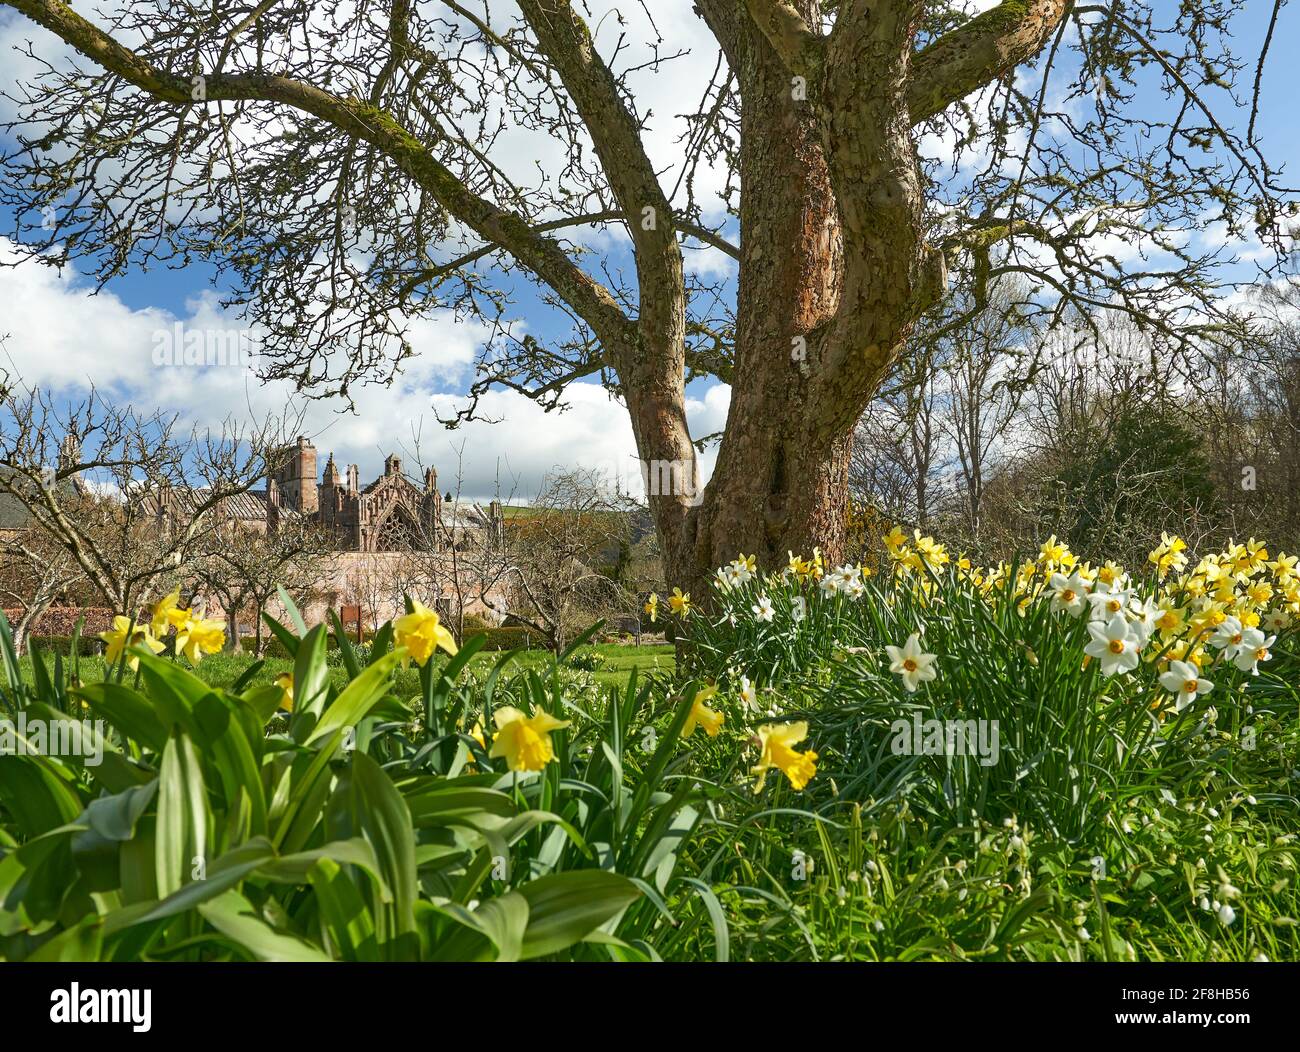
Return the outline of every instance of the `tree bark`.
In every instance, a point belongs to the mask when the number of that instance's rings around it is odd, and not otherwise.
[[[812,103],[796,96],[796,81],[755,26],[741,44],[738,71],[742,90],[741,181],[741,260],[738,286],[734,377],[728,421],[711,484],[697,513],[691,574],[696,581],[740,552],[756,555],[761,566],[783,565],[790,550],[807,554],[815,544],[835,556],[843,545],[849,446],[845,429],[823,430],[815,427],[814,331],[833,317],[840,295],[843,273],[843,248],[837,207]]]

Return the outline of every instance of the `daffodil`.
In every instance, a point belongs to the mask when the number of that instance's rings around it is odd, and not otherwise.
[[[1237,617],[1227,615],[1218,625],[1210,639],[1210,645],[1224,652],[1226,660],[1233,660],[1243,647],[1246,629]]]
[[[159,601],[153,608],[150,628],[153,635],[160,637],[166,634],[169,628],[181,629],[191,617],[191,611],[180,607],[179,602],[180,592],[179,587]]]
[[[1270,649],[1276,640],[1276,636],[1267,636],[1257,628],[1247,628],[1243,630],[1241,644],[1231,659],[1241,671],[1257,674],[1257,663],[1271,659]]]
[[[1088,599],[1091,606],[1091,619],[1095,621],[1108,621],[1126,610],[1132,598],[1130,591],[1100,581],[1097,589],[1089,594]]]
[[[422,668],[436,650],[440,648],[454,656],[458,649],[453,636],[441,623],[438,613],[414,599],[412,612],[397,619],[393,624],[395,643],[408,649],[409,655]]]
[[[1053,610],[1062,611],[1074,616],[1080,616],[1088,607],[1088,585],[1079,574],[1076,572],[1068,576],[1060,573],[1054,573],[1048,582],[1052,594],[1051,605]]]
[[[1213,684],[1200,676],[1200,669],[1193,663],[1174,660],[1169,663],[1169,670],[1159,677],[1160,684],[1167,690],[1176,695],[1175,709],[1180,712],[1192,704],[1198,697],[1210,692],[1213,688]]]
[[[197,665],[205,654],[211,654],[220,651],[225,644],[224,624],[220,621],[200,617],[190,619],[178,629],[175,641],[176,654],[183,654],[192,664]]]
[[[275,685],[279,687],[282,692],[279,707],[289,711],[293,711],[294,697],[293,675],[289,672],[282,672],[274,678]]]
[[[489,756],[493,758],[504,757],[511,771],[540,771],[555,757],[550,735],[552,731],[570,726],[570,721],[559,721],[545,711],[536,712],[531,716],[526,716],[517,708],[504,706],[493,712],[496,734]]]
[[[765,622],[771,622],[775,614],[775,610],[769,597],[765,595],[758,597],[757,601],[751,606],[751,610],[758,621]]]
[[[752,711],[757,709],[757,694],[755,689],[748,677],[742,675],[741,680],[740,694],[742,702],[746,708]]]
[[[906,543],[907,538],[905,533],[900,526],[896,525],[883,537],[883,542],[891,555],[896,555],[898,552]]]
[[[709,737],[716,737],[725,721],[725,715],[711,708],[705,703],[719,692],[717,686],[711,685],[703,688],[696,693],[682,731],[682,737],[687,738],[692,737],[697,725],[701,726]]]
[[[643,608],[645,613],[649,616],[649,620],[653,625],[656,621],[658,612],[658,604],[659,600],[656,592],[650,592],[648,599]]]
[[[802,790],[816,774],[817,753],[811,750],[801,753],[795,751],[794,746],[805,740],[808,733],[808,725],[805,720],[786,724],[770,724],[759,727],[757,732],[761,746],[760,758],[752,773],[760,775],[753,791],[757,793],[763,789],[768,770],[776,768],[784,772],[794,790]]]
[[[1121,672],[1130,672],[1137,667],[1140,661],[1141,642],[1138,635],[1122,614],[1116,614],[1107,622],[1090,622],[1087,627],[1092,640],[1085,648],[1085,654],[1099,660],[1102,673],[1109,677]]]
[[[1059,542],[1055,534],[1054,534],[1040,546],[1040,560],[1050,569],[1060,565],[1068,550],[1064,542]]]
[[[680,588],[674,587],[672,596],[669,597],[669,603],[672,613],[684,617],[689,615],[691,608],[691,599],[689,593],[683,593]]]
[[[115,665],[128,647],[143,646],[158,654],[165,648],[165,644],[155,638],[148,625],[138,624],[126,616],[119,615],[114,617],[111,630],[100,633],[98,637],[106,643],[105,659],[108,665]],[[127,665],[132,671],[139,670],[139,657],[132,654],[127,656]]]
[[[937,655],[925,653],[919,642],[919,633],[913,633],[908,638],[903,647],[886,646],[885,649],[891,661],[890,671],[901,676],[906,691],[912,693],[916,691],[921,683],[934,680],[937,676],[937,670],[933,667]]]

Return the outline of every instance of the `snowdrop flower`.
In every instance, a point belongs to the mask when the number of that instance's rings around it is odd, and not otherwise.
[[[901,676],[905,689],[910,693],[915,692],[921,683],[934,680],[937,676],[937,670],[933,667],[937,655],[925,653],[920,645],[918,633],[912,633],[902,648],[887,645],[885,649],[891,661],[890,671]]]
[[[1270,648],[1276,640],[1276,636],[1267,637],[1258,628],[1247,628],[1241,634],[1241,641],[1236,653],[1232,658],[1238,668],[1253,675],[1258,674],[1257,663],[1271,659]]]
[[[1170,662],[1169,670],[1159,677],[1159,682],[1164,688],[1177,696],[1175,705],[1176,711],[1181,712],[1189,706],[1200,696],[1210,692],[1213,688],[1213,683],[1199,676],[1199,668],[1193,663],[1174,660]]]
[[[1088,583],[1076,572],[1068,576],[1058,573],[1053,574],[1048,584],[1052,592],[1051,608],[1055,611],[1063,611],[1074,616],[1080,616],[1088,606]]]
[[[792,601],[791,613],[792,620],[797,623],[805,620],[807,612],[806,601],[803,596],[795,596]]]
[[[1103,675],[1110,677],[1120,672],[1129,673],[1139,665],[1142,644],[1138,634],[1125,619],[1122,613],[1117,613],[1107,622],[1094,621],[1087,626],[1092,640],[1085,648],[1085,653],[1099,660]]]
[[[1229,926],[1235,921],[1236,916],[1235,910],[1228,903],[1223,903],[1218,908],[1217,913],[1217,917],[1220,923],[1224,926]]]
[[[771,622],[774,617],[775,611],[770,599],[766,596],[759,596],[757,602],[751,605],[751,609],[757,620],[764,622]]]

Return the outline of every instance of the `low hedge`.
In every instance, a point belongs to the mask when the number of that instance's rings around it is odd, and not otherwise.
[[[487,637],[487,643],[483,650],[493,651],[510,650],[522,648],[543,648],[547,645],[544,637],[533,629],[523,626],[506,626],[487,629],[481,633]],[[480,633],[470,633],[467,629],[466,637]]]
[[[43,653],[52,655],[58,653],[66,656],[72,652],[72,637],[68,635],[29,635],[26,640],[29,650],[33,645]],[[94,635],[78,637],[78,653],[84,657],[101,653],[105,644]]]

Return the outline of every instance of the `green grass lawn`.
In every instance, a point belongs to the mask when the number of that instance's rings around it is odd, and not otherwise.
[[[634,667],[643,673],[656,672],[672,673],[675,665],[674,647],[670,645],[644,646],[640,647],[618,644],[598,644],[581,648],[578,655],[597,654],[601,660],[592,673],[599,684],[621,687],[626,684]],[[233,684],[255,659],[249,654],[218,653],[204,658],[195,672],[206,682],[219,688]],[[84,683],[104,679],[104,662],[101,656],[80,658],[80,677]],[[549,662],[550,654],[545,649],[520,652],[513,665],[519,669],[544,667]],[[259,679],[268,679],[292,668],[292,662],[285,658],[267,658]],[[415,692],[419,689],[416,668],[397,672],[398,693]],[[503,656],[502,652],[493,651],[475,655],[470,668],[488,670]],[[340,663],[332,666],[332,677],[340,688],[347,682],[346,672]],[[19,660],[25,682],[32,683],[31,657],[26,655]],[[52,656],[46,655],[47,664],[52,663]]]

